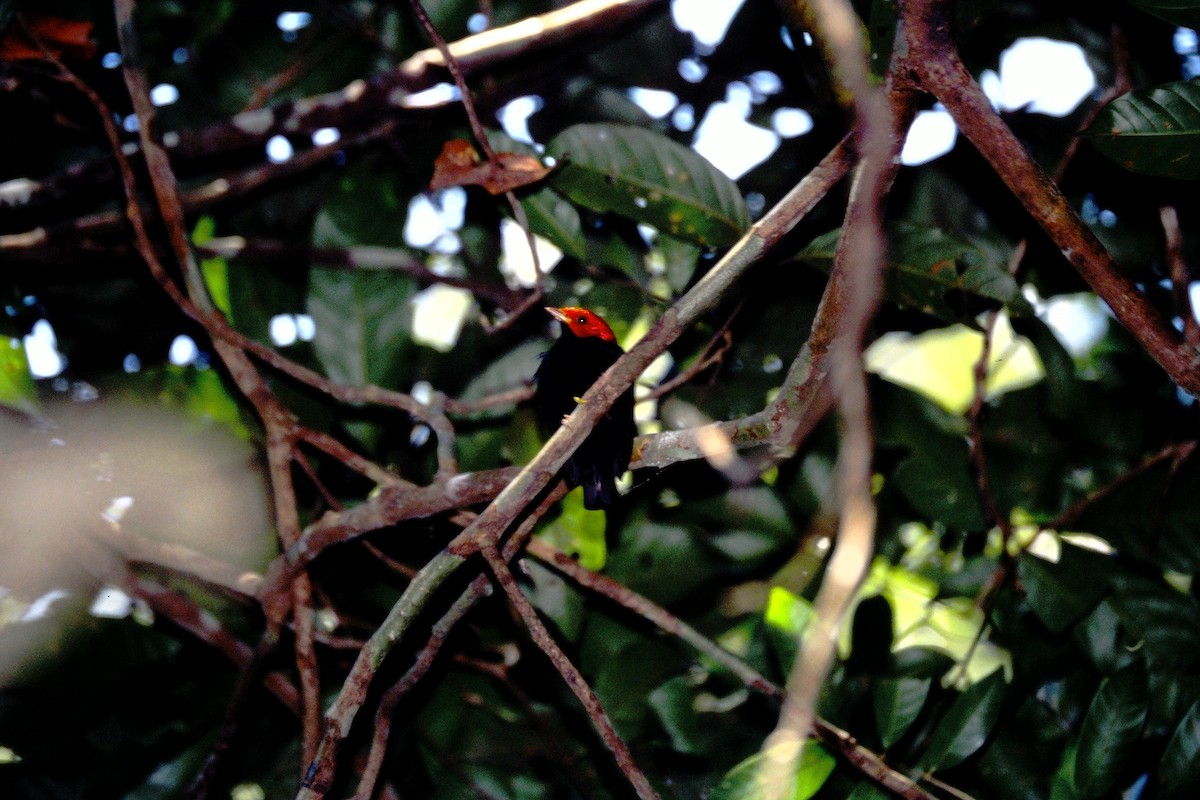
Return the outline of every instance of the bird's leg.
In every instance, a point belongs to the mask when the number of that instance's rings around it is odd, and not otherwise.
[[[586,401],[582,397],[578,396],[573,396],[573,399],[576,404],[583,405]],[[569,413],[563,415],[560,424],[565,425],[570,415]]]

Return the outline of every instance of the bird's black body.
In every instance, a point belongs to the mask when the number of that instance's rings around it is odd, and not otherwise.
[[[577,404],[576,398],[581,397],[602,373],[622,355],[623,351],[616,342],[596,335],[576,335],[569,324],[564,322],[561,336],[544,355],[535,377],[538,385],[535,402],[539,424],[548,435],[558,428],[564,416],[573,412]],[[609,507],[616,497],[615,479],[628,468],[636,429],[633,413],[634,401],[632,388],[619,397],[605,415],[598,420],[590,434],[563,466],[562,475],[569,485],[583,487],[585,507],[591,510]],[[599,323],[612,336],[602,319]]]

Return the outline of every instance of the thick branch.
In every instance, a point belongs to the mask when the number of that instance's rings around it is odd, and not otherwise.
[[[919,85],[936,96],[946,106],[956,123],[1090,287],[1112,310],[1114,315],[1175,383],[1192,394],[1200,394],[1200,353],[1186,342],[1130,279],[1116,265],[1114,259],[1079,216],[1058,187],[1046,175],[996,113],[985,94],[962,63],[950,31],[949,20],[953,18],[950,0],[903,0],[905,24],[913,27],[907,39],[907,63],[917,71]]]

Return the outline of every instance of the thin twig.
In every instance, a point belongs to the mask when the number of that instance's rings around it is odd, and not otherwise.
[[[815,612],[787,683],[787,695],[776,727],[763,744],[764,761],[756,782],[764,797],[782,800],[793,795],[797,766],[814,721],[817,699],[835,657],[836,641],[857,588],[873,553],[876,512],[870,490],[872,445],[867,390],[862,354],[867,328],[882,295],[884,243],[881,205],[897,171],[899,146],[889,101],[872,81],[859,30],[861,23],[847,0],[815,0],[808,5],[819,23],[819,35],[836,57],[831,70],[846,94],[854,98],[855,137],[859,161],[824,305],[839,285],[845,296],[829,353],[830,382],[842,426],[837,472],[840,518],[834,548],[814,605]]]
[[[642,800],[656,800],[659,796],[634,760],[632,754],[612,723],[595,693],[576,666],[567,658],[520,588],[495,543],[491,541],[482,541],[480,549],[493,574],[508,597],[510,605],[517,611],[535,644],[548,658],[585,709],[591,722],[614,757],[618,767]]]
[[[480,121],[463,71],[449,45],[436,29],[420,0],[409,0],[410,5],[419,22],[442,56],[459,92],[472,133],[484,154],[485,160],[500,167],[500,162],[487,137],[486,131]],[[535,239],[523,208],[515,193],[510,189],[503,193],[515,219],[525,235],[533,263],[535,278],[535,292],[514,314],[505,315],[500,321],[489,325],[490,332],[495,332],[514,323],[525,312],[541,299],[543,273]]]
[[[1184,252],[1183,236],[1176,209],[1172,206],[1162,206],[1159,210],[1161,225],[1164,233],[1165,255],[1171,280],[1177,313],[1182,319],[1184,341],[1190,346],[1200,350],[1200,322],[1196,315],[1196,308],[1192,300],[1191,288],[1193,284],[1192,274]]]

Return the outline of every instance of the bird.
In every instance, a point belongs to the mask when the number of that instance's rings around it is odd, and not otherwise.
[[[536,382],[535,407],[539,425],[545,434],[550,435],[574,409],[589,388],[624,352],[607,322],[596,313],[581,307],[545,307],[546,311],[563,326],[560,336],[543,356],[534,378]],[[609,508],[617,497],[616,478],[625,472],[631,458],[636,427],[634,419],[634,397],[632,387],[618,398],[563,466],[561,473],[570,487],[583,487],[585,509],[600,510]]]

